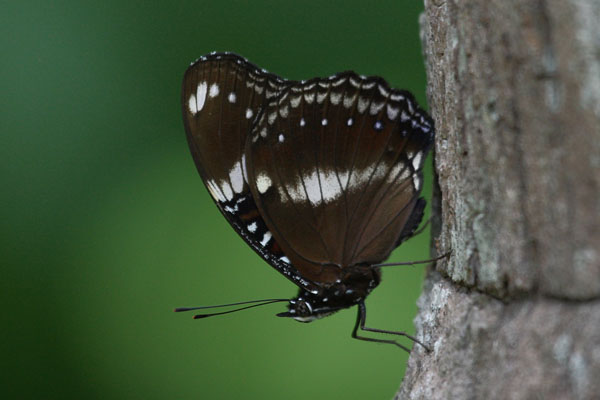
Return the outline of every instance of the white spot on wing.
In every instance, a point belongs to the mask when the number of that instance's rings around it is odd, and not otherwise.
[[[389,95],[389,91],[384,87],[380,85],[379,84],[378,89],[379,91],[382,96],[387,97]]]
[[[219,87],[217,83],[213,83],[210,87],[209,93],[209,97],[213,98],[217,96],[219,93]]]
[[[359,97],[358,100],[358,106],[357,108],[359,113],[365,113],[363,112],[367,109],[368,103],[367,99],[363,98],[364,97]]]
[[[229,174],[233,189],[234,193],[241,193],[243,188],[244,182],[242,171],[241,162],[239,161],[234,164],[234,165]]]
[[[327,96],[327,93],[318,93],[317,96],[317,103],[321,104]]]
[[[224,209],[227,212],[233,214],[237,213],[239,209],[237,205],[237,203],[233,208],[229,206],[225,206]]]
[[[315,94],[314,92],[304,93],[304,98],[307,104],[312,104],[315,98]]]
[[[343,78],[340,78],[332,83],[333,86],[336,87],[337,87],[344,83],[346,79],[342,77]]]
[[[231,103],[235,103],[237,98],[235,93],[233,92],[231,92],[228,96],[228,101]]]
[[[270,231],[266,231],[263,237],[263,238],[260,243],[263,247],[267,245],[267,243],[271,240],[272,236],[271,232]]]
[[[205,103],[206,96],[207,90],[207,82],[201,82],[197,87],[196,95],[192,94],[189,99],[188,105],[191,113],[195,114],[200,111],[201,111]]]
[[[293,108],[297,108],[299,105],[301,100],[301,96],[295,96],[297,97],[293,97],[290,99],[290,103]]]
[[[259,193],[263,194],[271,187],[272,183],[271,179],[266,175],[266,174],[263,173],[259,174],[256,180],[256,185],[259,192]]]
[[[375,86],[376,82],[367,82],[369,83],[364,83],[362,87],[362,88],[367,90],[373,88]]]
[[[309,173],[304,175],[301,180],[298,176],[295,181],[286,185],[287,196],[285,191],[280,190],[280,197],[282,202],[288,202],[288,196],[294,202],[301,203],[307,200],[315,206],[319,205],[323,202],[327,203],[333,201],[342,195],[343,191],[337,176],[333,170],[319,170],[318,175],[316,168]]]
[[[419,170],[421,166],[422,156],[423,158],[423,153],[418,151],[412,161],[413,167],[415,170]]]
[[[361,81],[356,79],[356,78],[351,76],[350,78],[350,82],[353,86],[357,88],[360,87]]]
[[[226,200],[225,199],[220,192],[217,185],[216,184],[213,180],[207,180],[207,187],[209,191],[209,192],[214,199],[220,202],[225,202]]]
[[[320,170],[320,178],[321,186],[322,190],[323,200],[326,203],[332,202],[342,196],[343,192],[339,182],[334,170]]]
[[[376,185],[384,179],[388,173],[391,167],[388,162],[382,162],[366,166],[365,168],[353,170],[351,176],[349,171],[337,172],[341,183],[348,191],[364,191],[367,184]],[[391,183],[392,180],[388,175],[388,179]]]
[[[190,112],[195,115],[198,111],[196,102],[196,98],[195,94],[191,94],[188,101],[188,107]]]
[[[283,104],[287,99],[289,92],[285,92],[282,96],[279,97],[278,102],[279,105]]]
[[[229,183],[225,181],[222,181],[222,183],[220,186],[224,195],[227,201],[231,201],[233,198],[233,191]]]
[[[365,169],[357,169],[353,170],[348,183],[348,189],[352,191],[353,190],[364,190],[364,185],[369,179],[374,169],[374,166],[369,166]]]
[[[319,185],[319,181],[315,169],[308,175],[304,175],[304,182],[309,201],[314,205],[318,205],[321,201],[321,190]]]
[[[247,226],[248,231],[252,233],[255,233],[257,228],[257,223],[255,222],[253,222]]]
[[[279,111],[280,116],[287,119],[289,110],[288,105],[284,105],[286,106],[281,107]]]
[[[248,119],[252,118],[253,114],[253,111],[249,108],[247,108],[245,116],[247,120]]]
[[[278,141],[281,143],[285,142],[284,141],[284,135],[282,134],[281,133],[278,137]]]
[[[421,180],[417,173],[413,174],[413,181],[415,190],[418,191],[421,189]]]
[[[370,113],[371,115],[375,115],[383,108],[384,104],[383,102],[379,103],[375,102],[372,102],[370,106]]]
[[[352,106],[356,98],[356,94],[350,97],[344,97],[343,103],[344,107],[349,108]]]
[[[399,108],[396,108],[391,105],[388,105],[387,108],[387,113],[388,117],[390,120],[394,120],[397,116],[399,112]]]
[[[409,170],[405,165],[401,163],[397,163],[390,172],[390,173],[387,180],[389,184],[395,181],[402,182],[409,178],[411,174]]]
[[[242,154],[241,162],[242,172],[243,177],[245,182],[248,183],[247,171],[246,167],[246,163],[245,154]]]
[[[300,202],[304,201],[305,197],[304,189],[298,184],[294,185],[288,184],[285,188],[281,187],[278,188],[281,202],[288,202],[288,197],[294,202]]]
[[[325,118],[323,118],[321,122],[322,126],[326,126],[328,124],[328,120]]]
[[[341,93],[336,93],[332,92],[330,95],[330,100],[333,105],[337,105],[340,103],[342,95]]]
[[[303,127],[306,125],[305,119],[303,118],[301,118],[300,122],[300,126]]]

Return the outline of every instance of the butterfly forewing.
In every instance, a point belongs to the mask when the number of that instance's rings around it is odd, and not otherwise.
[[[242,159],[245,140],[251,126],[266,101],[277,94],[285,82],[280,82],[272,75],[263,73],[240,57],[228,54],[217,54],[200,59],[187,69],[184,79],[182,104],[187,136],[196,164],[214,199],[230,201],[235,194],[243,193],[247,188],[243,176]]]
[[[399,242],[408,222],[414,225],[413,211],[422,216],[422,208],[415,208],[422,183],[422,164],[433,137],[431,121],[416,105],[411,95],[403,91],[392,90],[380,78],[364,78],[350,72],[325,79],[316,79],[303,83],[294,83],[284,89],[279,97],[270,101],[254,127],[246,145],[246,164],[251,191],[263,219],[282,249],[302,275],[315,281],[327,283],[337,279],[339,268],[365,263],[370,264],[384,260]]]
[[[216,53],[201,58],[190,66],[184,76],[182,95],[182,110],[189,146],[198,170],[207,188],[221,211],[228,221],[250,246],[268,262],[301,287],[312,288],[312,284],[304,279],[291,265],[267,226],[257,207],[247,182],[245,168],[245,143],[251,128],[269,100],[276,98],[288,82],[255,66],[241,57],[226,53]]]

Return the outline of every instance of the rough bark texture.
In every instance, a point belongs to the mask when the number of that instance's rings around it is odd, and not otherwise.
[[[452,256],[429,272],[416,321],[418,336],[432,347],[431,354],[415,346],[397,399],[600,399],[600,0],[428,0],[421,23],[429,83],[429,100],[437,131],[435,164],[438,176],[437,212],[439,219],[434,228],[436,254],[452,249]]]

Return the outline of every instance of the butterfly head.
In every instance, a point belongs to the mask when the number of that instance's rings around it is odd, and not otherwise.
[[[276,314],[280,317],[289,317],[301,322],[310,322],[330,315],[342,309],[351,307],[363,301],[368,294],[377,286],[380,280],[380,274],[378,269],[363,267],[350,268],[350,269],[344,273],[342,278],[337,281],[333,284],[321,287],[319,290],[309,291],[302,289],[297,297],[289,301],[287,312]]]
[[[296,321],[308,323],[332,314],[344,307],[337,306],[328,304],[328,298],[313,296],[306,292],[301,293],[297,298],[289,300],[288,311],[277,314],[280,317],[289,317],[295,319]]]
[[[346,307],[341,307],[327,304],[329,299],[315,296],[305,296],[309,293],[304,292],[304,296],[300,295],[294,299],[291,299],[288,305],[288,311],[277,314],[278,317],[288,317],[300,322],[310,322],[328,316]]]

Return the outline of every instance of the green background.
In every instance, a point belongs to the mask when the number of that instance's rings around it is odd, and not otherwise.
[[[226,223],[208,196],[194,166],[186,144],[179,103],[181,78],[190,61],[213,50],[238,52],[263,68],[293,80],[327,75],[349,69],[383,76],[394,86],[412,90],[421,104],[425,104],[425,76],[418,35],[418,17],[423,5],[415,0],[374,1],[192,1],[170,2],[128,1],[49,1],[5,1],[0,16],[0,81],[2,208],[0,297],[4,322],[0,331],[0,389],[3,398],[218,399],[333,399],[338,398],[387,399],[395,393],[404,373],[407,355],[397,348],[350,339],[355,316],[354,308],[308,325],[274,317],[285,305],[278,304],[223,317],[194,321],[189,314],[173,314],[173,307],[221,303],[253,299],[295,296],[297,288],[253,253]],[[386,269],[382,283],[367,301],[370,327],[412,331],[424,266]],[[427,232],[394,252],[392,261],[428,259]]]

